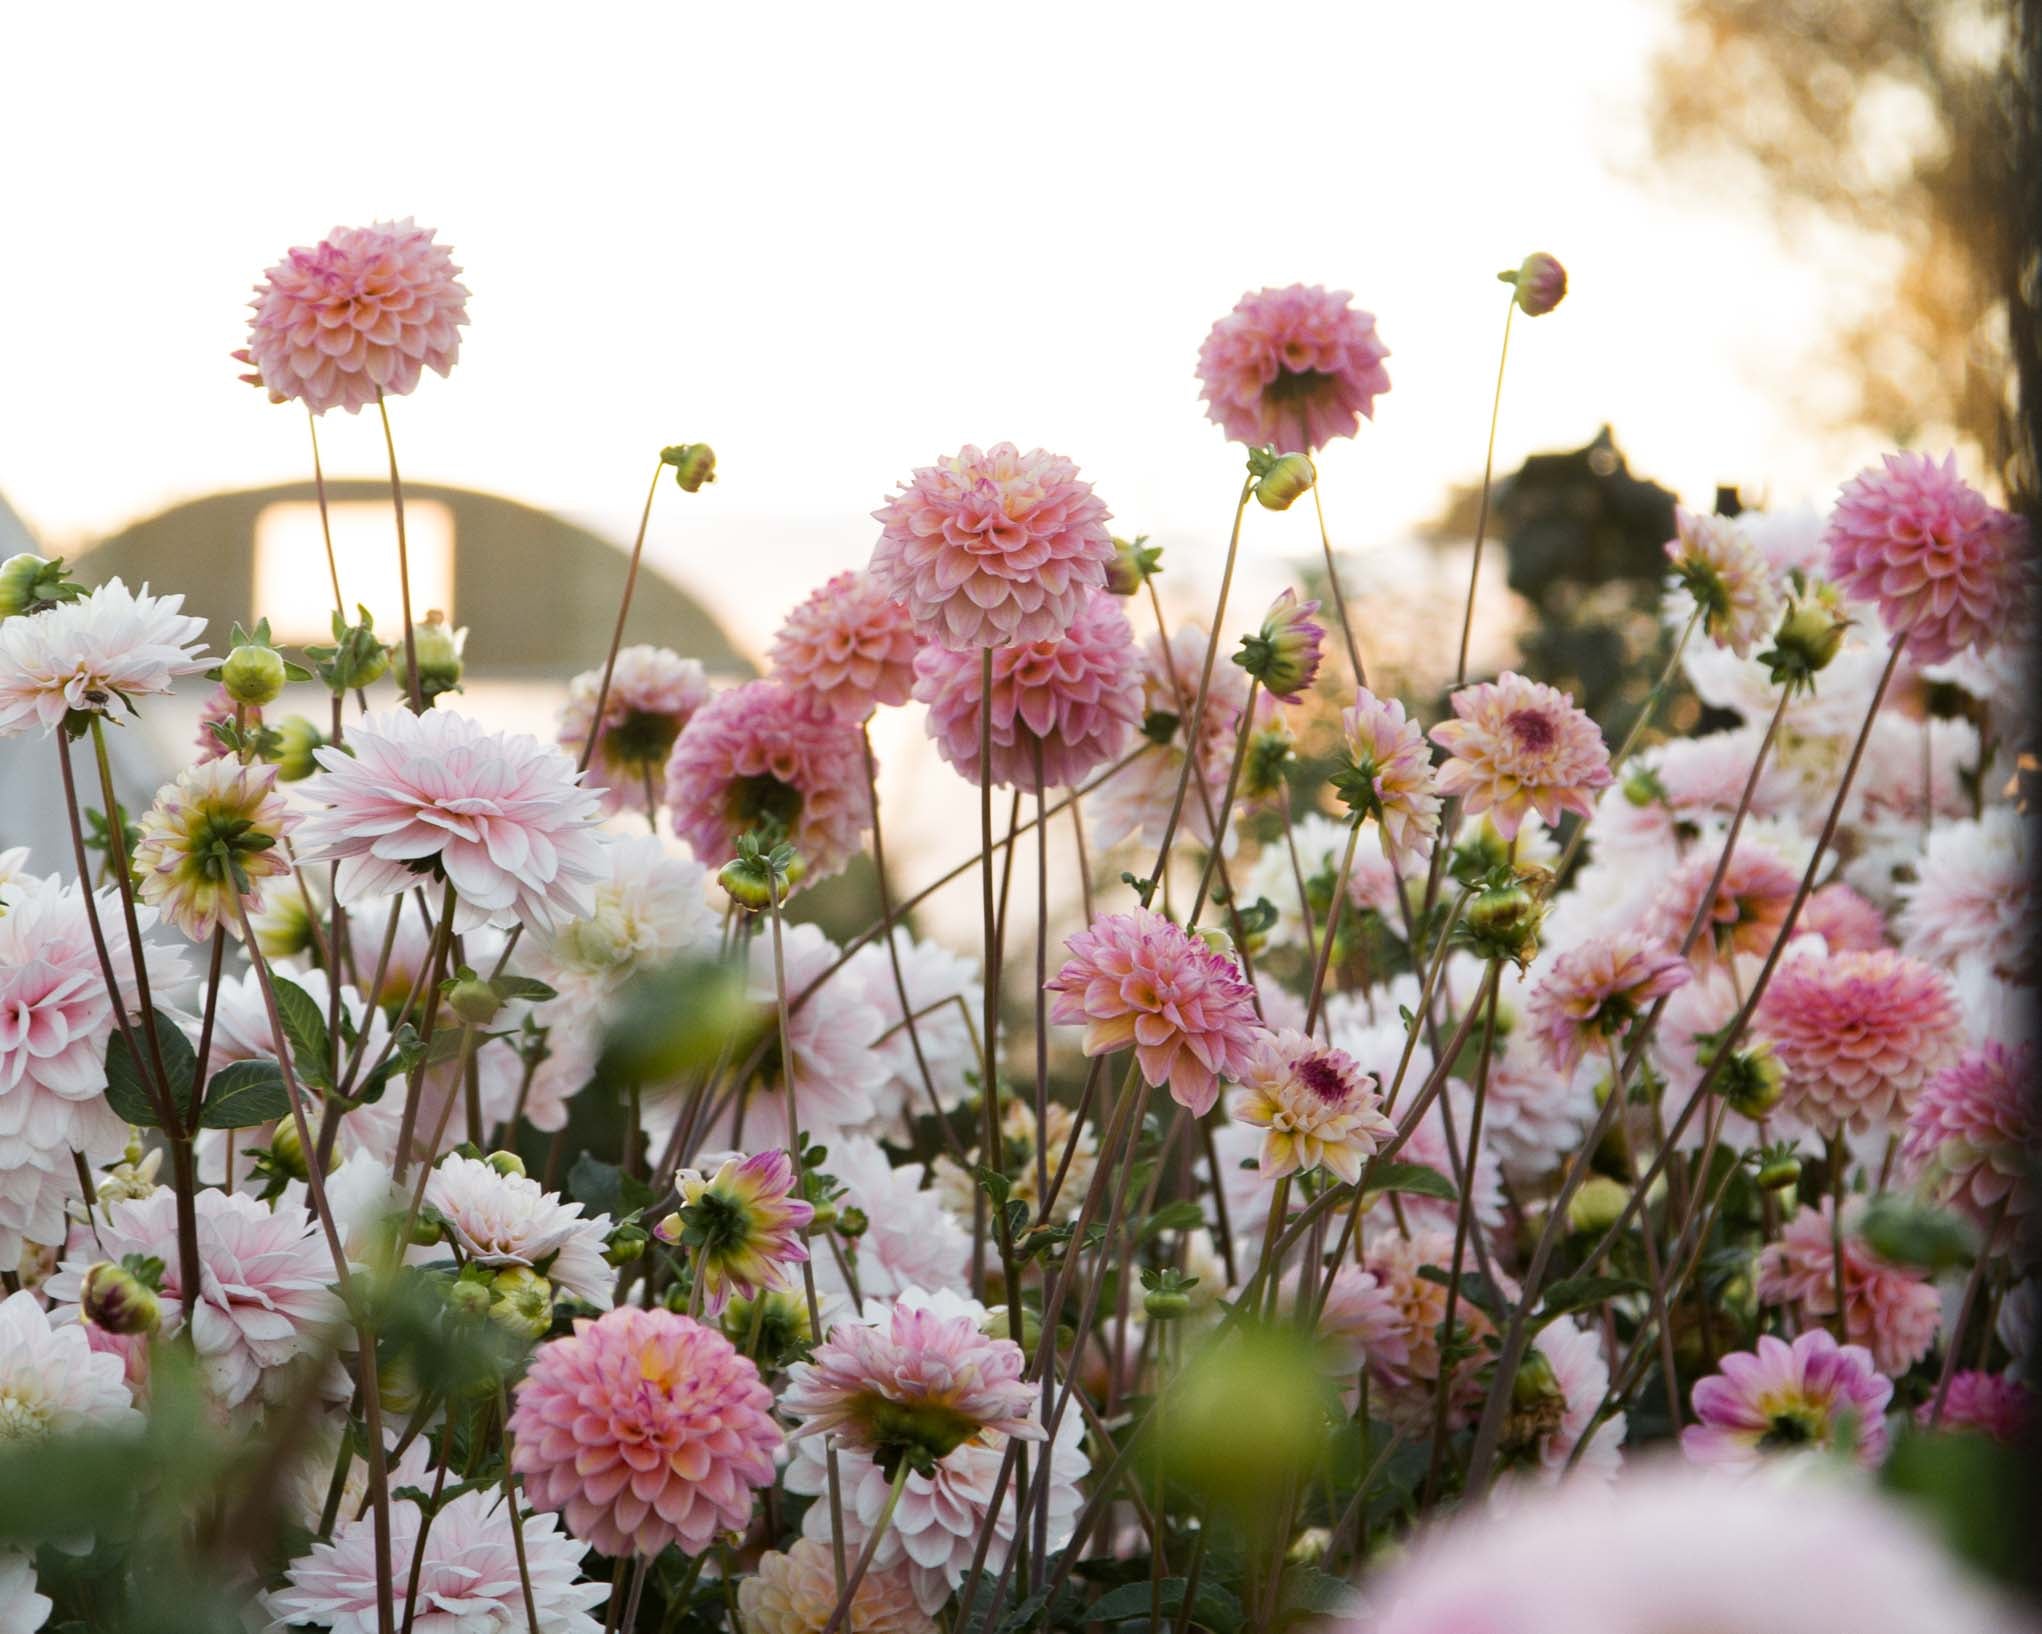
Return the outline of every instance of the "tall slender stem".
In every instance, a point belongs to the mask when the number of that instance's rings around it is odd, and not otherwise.
[[[1350,621],[1335,561],[1320,494],[1320,486],[1315,469],[1312,491],[1329,588],[1358,687],[1366,689],[1368,685],[1366,670]]]
[[[656,467],[644,504],[629,560],[625,583],[586,738],[577,762],[577,771],[586,772],[604,728],[603,719],[615,666],[633,597],[653,502],[666,466],[662,460]]]
[[[404,625],[404,642],[409,700],[414,713],[423,713],[425,708],[417,662],[408,560],[408,544],[402,486],[387,405],[379,389],[377,401],[386,443],[396,532],[400,582],[401,614]]]
[[[1487,441],[1468,591],[1458,654],[1455,683],[1456,688],[1466,683],[1471,633],[1492,492],[1494,450],[1512,321],[1516,308],[1516,292],[1514,286],[1507,308]]]

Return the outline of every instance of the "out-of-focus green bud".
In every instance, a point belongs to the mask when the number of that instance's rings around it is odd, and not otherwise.
[[[1530,318],[1548,314],[1561,303],[1567,292],[1567,274],[1562,264],[1553,256],[1544,252],[1535,252],[1525,258],[1517,269],[1499,272],[1498,280],[1514,285],[1516,305]]]
[[[869,1228],[869,1219],[865,1211],[854,1206],[839,1206],[834,1227],[838,1236],[847,1240],[854,1240],[862,1236]]]
[[[1148,545],[1144,534],[1131,541],[1114,538],[1115,558],[1107,567],[1105,588],[1114,595],[1132,597],[1140,592],[1146,580],[1160,571],[1161,548]]]
[[[1192,1307],[1190,1296],[1185,1292],[1174,1289],[1155,1289],[1144,1294],[1144,1312],[1151,1320],[1164,1321],[1174,1320],[1189,1314]]]
[[[1338,1410],[1319,1368],[1316,1347],[1290,1323],[1237,1331],[1200,1348],[1171,1387],[1163,1418],[1167,1431],[1157,1452],[1168,1475],[1197,1491],[1207,1502],[1235,1514],[1256,1514],[1276,1502],[1289,1481],[1306,1482],[1324,1452],[1328,1428]]]
[[[683,491],[695,493],[705,484],[715,481],[716,455],[707,443],[689,443],[665,447],[661,453],[661,462],[675,469],[676,481]]]
[[[1218,927],[1203,927],[1195,930],[1194,934],[1212,952],[1233,962],[1236,958],[1236,951],[1232,938],[1225,930]]]
[[[1630,1195],[1627,1187],[1613,1178],[1597,1175],[1589,1178],[1578,1188],[1567,1208],[1567,1223],[1570,1230],[1579,1233],[1598,1233],[1608,1230],[1622,1214]]]
[[[1255,497],[1262,506],[1273,511],[1285,511],[1313,487],[1316,480],[1316,471],[1309,457],[1301,453],[1289,453],[1277,457],[1268,463],[1255,488]]]
[[[487,980],[479,977],[471,970],[464,969],[458,978],[447,984],[443,990],[448,1006],[463,1023],[476,1026],[485,1026],[495,1019],[501,1008],[502,1001],[494,986]]]
[[[412,1224],[410,1238],[415,1246],[430,1246],[440,1242],[446,1227],[444,1217],[430,1204],[424,1204]]]
[[[1784,1068],[1769,1043],[1760,1042],[1733,1052],[1716,1081],[1715,1088],[1733,1110],[1745,1117],[1756,1120],[1766,1117],[1778,1104],[1784,1093]]]
[[[47,607],[74,600],[84,593],[82,585],[66,580],[63,559],[46,559],[28,551],[14,555],[0,565],[0,619],[38,612]]]
[[[382,1364],[378,1369],[378,1392],[384,1412],[408,1414],[416,1410],[424,1395],[414,1365],[407,1356]]]
[[[1488,884],[1470,900],[1462,916],[1462,940],[1483,959],[1508,960],[1523,970],[1537,953],[1537,932],[1543,912],[1531,892],[1515,879],[1503,879]]]
[[[507,1178],[521,1178],[527,1174],[525,1162],[516,1152],[500,1149],[488,1153],[484,1161],[498,1174]]]
[[[121,1264],[101,1262],[88,1269],[81,1286],[80,1302],[83,1315],[106,1332],[128,1335],[155,1333],[160,1326],[160,1305],[157,1289],[133,1270]]]
[[[1457,883],[1470,888],[1477,886],[1498,870],[1509,866],[1509,847],[1485,816],[1484,820],[1469,825],[1451,853],[1450,872]]]
[[[279,782],[292,782],[305,779],[320,770],[313,753],[326,744],[326,737],[312,721],[301,715],[291,715],[283,718],[274,728],[277,739],[274,760]]]
[[[1767,1153],[1757,1170],[1757,1183],[1764,1191],[1783,1192],[1798,1185],[1802,1169],[1800,1159],[1790,1150]]]
[[[1958,1215],[1902,1193],[1889,1192],[1874,1198],[1864,1212],[1860,1231],[1863,1241],[1876,1255],[1892,1264],[1923,1270],[1935,1275],[1969,1263],[1979,1250],[1978,1234]]]
[[[1522,1455],[1534,1451],[1545,1438],[1561,1428],[1567,1402],[1549,1360],[1535,1348],[1527,1352],[1512,1381],[1511,1404],[1505,1419],[1502,1444],[1506,1452]]]
[[[494,1289],[489,1282],[469,1277],[464,1277],[452,1282],[447,1291],[447,1299],[450,1308],[458,1314],[479,1320],[489,1315],[495,1299]]]
[[[490,1320],[514,1334],[531,1339],[543,1337],[552,1324],[553,1287],[545,1277],[527,1267],[513,1266],[497,1272],[493,1280],[494,1297],[489,1309]]]
[[[723,1333],[737,1346],[745,1349],[757,1326],[757,1344],[747,1352],[766,1363],[786,1357],[798,1346],[809,1343],[812,1337],[804,1298],[797,1294],[780,1291],[765,1294],[762,1312],[753,1298],[733,1297],[725,1307],[720,1320]],[[681,1309],[685,1310],[686,1292],[681,1289]]]
[[[1018,1302],[1011,1300],[996,1312],[988,1330],[993,1336],[1012,1339],[1026,1352],[1032,1354],[1039,1343],[1041,1331],[1039,1315],[1023,1306],[1019,1307],[1018,1325],[1015,1313]]]
[[[1839,652],[1848,621],[1820,588],[1814,594],[1793,599],[1774,638],[1773,646],[1758,655],[1758,661],[1768,667],[1773,684],[1783,687],[1790,695],[1813,689],[1815,675],[1827,667]]]
[[[230,697],[240,704],[260,707],[274,701],[281,693],[288,679],[285,659],[271,646],[251,643],[235,646],[220,667],[220,681]]]
[[[635,1225],[622,1225],[613,1230],[606,1242],[604,1256],[607,1263],[615,1267],[620,1267],[636,1260],[642,1256],[649,1242],[649,1236],[643,1228]]]
[[[464,669],[462,653],[468,631],[451,629],[440,611],[432,610],[424,621],[413,626],[412,635],[416,658],[420,694],[427,706],[444,693],[460,690]]]

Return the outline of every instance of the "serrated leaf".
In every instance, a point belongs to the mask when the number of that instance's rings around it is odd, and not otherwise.
[[[1586,1275],[1563,1280],[1546,1287],[1535,1321],[1541,1326],[1563,1315],[1588,1307],[1597,1306],[1618,1298],[1648,1292],[1646,1285],[1630,1278],[1595,1275]]]
[[[1421,1164],[1392,1162],[1373,1165],[1366,1175],[1367,1195],[1395,1192],[1428,1197],[1450,1202],[1459,1201],[1459,1192],[1451,1180],[1428,1166]]]
[[[276,1004],[283,1029],[292,1047],[293,1063],[300,1081],[323,1088],[332,1087],[328,1058],[330,1040],[324,1016],[318,1003],[303,989],[287,979],[279,977],[273,979]]]
[[[149,1089],[146,1070],[138,1065],[128,1051],[126,1038],[116,1032],[109,1045],[106,1063],[108,1105],[126,1121],[139,1127],[160,1128],[157,1104]],[[195,1060],[191,1044],[173,1020],[161,1010],[154,1012],[156,1036],[180,1122],[189,1120]],[[136,1044],[147,1058],[149,1047],[146,1029],[137,1023],[133,1030]]]
[[[270,1059],[254,1059],[233,1063],[213,1075],[200,1110],[200,1127],[219,1129],[249,1128],[290,1116],[289,1096],[279,1064]]]

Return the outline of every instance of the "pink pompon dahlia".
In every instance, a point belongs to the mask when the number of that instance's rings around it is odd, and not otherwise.
[[[1962,1044],[1962,1019],[1954,990],[1942,972],[1891,950],[1815,956],[1797,951],[1779,964],[1757,1010],[1758,1025],[1772,1040],[1787,1071],[1786,1106],[1828,1136],[1846,1125],[1859,1132],[1904,1118],[1922,1084],[1956,1058]]]
[[[968,444],[956,455],[916,471],[900,493],[873,514],[883,529],[869,566],[885,594],[905,603],[923,637],[960,650],[1056,639],[1080,613],[1086,590],[1102,588],[1116,552],[1105,525],[1110,514],[1070,460],[1037,448],[1024,455],[1010,442],[983,451]]]
[[[263,904],[263,879],[287,877],[292,867],[281,842],[302,820],[277,792],[275,767],[226,757],[203,761],[180,772],[174,781],[163,786],[141,820],[132,858],[141,897],[194,942],[205,939],[221,925],[239,935],[241,910],[254,914]]]
[[[673,744],[690,719],[711,698],[711,688],[700,662],[653,645],[634,645],[619,649],[603,704],[603,716],[594,753],[589,760],[589,781],[600,788],[603,811],[609,816],[658,797]],[[556,734],[560,747],[578,762],[586,747],[603,678],[600,667],[574,677]]]
[[[1259,1165],[1265,1181],[1324,1166],[1348,1185],[1359,1184],[1363,1163],[1394,1133],[1395,1125],[1381,1112],[1381,1097],[1375,1080],[1342,1051],[1321,1047],[1298,1032],[1264,1033],[1255,1040],[1228,1111],[1235,1120],[1264,1130]]]
[[[797,849],[806,868],[803,883],[812,884],[839,873],[857,852],[872,815],[861,736],[853,727],[815,714],[803,692],[773,679],[745,683],[720,694],[696,714],[679,736],[667,764],[667,797],[675,829],[707,867],[715,868],[735,855],[738,837],[763,827],[776,830]]]
[[[1514,837],[1527,812],[1534,810],[1549,827],[1557,824],[1562,812],[1570,809],[1585,819],[1593,815],[1595,794],[1612,781],[1607,748],[1595,723],[1565,693],[1507,671],[1495,681],[1460,688],[1451,699],[1456,718],[1433,727],[1430,737],[1450,754],[1438,777],[1440,793],[1463,796],[1468,815],[1487,813],[1505,840]]]
[[[1200,348],[1197,371],[1210,418],[1238,443],[1273,446],[1283,453],[1312,453],[1337,437],[1353,437],[1362,417],[1372,417],[1374,399],[1391,388],[1383,361],[1390,353],[1377,335],[1374,315],[1354,308],[1350,292],[1298,284],[1245,294],[1230,313],[1216,322]]]
[[[1014,1340],[983,1335],[971,1314],[948,1314],[896,1301],[885,1326],[870,1326],[855,1320],[840,1321],[809,1361],[792,1364],[780,1406],[797,1423],[794,1439],[833,1431],[840,1444],[872,1453],[889,1472],[900,1459],[924,1475],[959,1446],[989,1430],[1024,1440],[1042,1440],[1045,1434],[1033,1417],[1036,1389],[1021,1377],[1027,1358]]]
[[[1995,1040],[1971,1048],[1924,1084],[1909,1111],[1900,1153],[1904,1171],[1940,1203],[1958,1208],[1984,1231],[1999,1222],[1995,1240],[2004,1247],[2036,1211],[2035,1154],[2042,1139],[2032,1100],[2036,1076],[2036,1047],[2029,1041],[2011,1049]]]
[[[112,715],[118,704],[133,712],[135,698],[169,694],[176,678],[208,667],[199,643],[206,620],[181,613],[183,595],[150,596],[146,584],[138,596],[116,576],[81,598],[34,613],[0,620],[0,737],[15,735],[38,723],[47,731],[61,724],[69,713]]]
[[[256,288],[248,347],[236,356],[253,366],[247,380],[266,389],[274,402],[301,400],[315,415],[340,406],[352,414],[386,396],[403,396],[415,389],[426,366],[447,377],[457,358],[468,293],[446,247],[434,243],[434,232],[406,219],[358,228],[337,228],[314,248],[293,248]]]
[[[871,571],[852,570],[837,574],[792,611],[775,636],[770,653],[773,675],[807,694],[818,712],[851,725],[863,722],[880,706],[895,707],[907,702],[913,683],[918,639],[906,605],[892,598]]]
[[[1933,1399],[1921,1403],[1916,1410],[1916,1423],[1923,1428],[1936,1427],[1946,1431],[1971,1431],[2008,1445],[2018,1442],[2034,1413],[2035,1394],[2016,1377],[1977,1370],[1961,1370],[1952,1376],[1938,1420]]]
[[[1742,658],[1775,632],[1783,603],[1768,559],[1735,518],[1676,508],[1677,536],[1664,547],[1672,567],[1672,584],[1686,592],[1700,614],[1703,630],[1713,641]]]
[[[1686,984],[1692,974],[1685,962],[1664,944],[1635,931],[1621,931],[1611,936],[1591,938],[1559,956],[1535,989],[1528,1004],[1528,1017],[1547,1060],[1562,1077],[1571,1076],[1589,1047],[1619,1035],[1646,1005]]]
[[[810,1254],[801,1236],[814,1217],[814,1207],[794,1193],[799,1182],[787,1152],[772,1148],[746,1157],[730,1156],[709,1176],[683,1169],[675,1180],[681,1207],[657,1229],[662,1239],[686,1245],[697,1280],[706,1291],[706,1309],[720,1315],[734,1293],[751,1300],[762,1291],[787,1291],[794,1287],[787,1268],[806,1262]]]
[[[1362,687],[1354,704],[1341,714],[1347,761],[1335,778],[1335,787],[1356,815],[1376,818],[1385,855],[1393,864],[1400,856],[1427,855],[1437,834],[1441,801],[1423,728],[1408,717],[1399,699],[1380,699]]]
[[[1861,600],[1877,602],[1885,626],[1894,637],[1909,630],[1908,653],[1918,663],[1939,663],[1970,647],[1990,648],[2004,636],[2026,571],[2029,543],[2026,521],[1996,508],[1957,475],[1954,451],[1940,462],[1925,454],[1889,453],[1880,467],[1867,468],[1844,485],[1826,531],[1830,572],[1843,590]]]
[[[826,1542],[806,1537],[795,1540],[784,1553],[775,1549],[762,1555],[753,1571],[737,1585],[738,1606],[748,1634],[824,1634],[839,1599],[832,1550]],[[917,1603],[907,1564],[897,1563],[889,1568],[871,1568],[859,1582],[841,1627],[849,1634],[936,1634],[937,1622]]]
[[[1140,676],[1131,627],[1113,595],[1089,591],[1077,616],[1058,639],[1011,644],[994,650],[991,734],[993,783],[1037,792],[1038,756],[1043,787],[1074,786],[1123,752],[1142,719]],[[983,673],[981,656],[929,643],[914,658],[914,696],[929,706],[927,728],[944,758],[974,785],[980,781],[979,746]]]
[[[1840,1346],[1827,1330],[1812,1327],[1789,1344],[1769,1334],[1758,1337],[1756,1351],[1724,1355],[1718,1372],[1695,1383],[1691,1402],[1699,1422],[1682,1431],[1682,1451],[1695,1462],[1735,1468],[1754,1467],[1766,1451],[1827,1450],[1848,1432],[1857,1461],[1870,1468],[1883,1460],[1888,1440],[1883,1415],[1893,1393],[1892,1381],[1877,1371],[1871,1354],[1857,1344]]]
[[[1219,1077],[1236,1079],[1246,1070],[1260,1028],[1252,989],[1233,961],[1156,912],[1138,907],[1126,914],[1102,915],[1066,942],[1069,959],[1045,988],[1056,995],[1051,1016],[1058,1024],[1084,1024],[1083,1053],[1092,1057],[1133,1046],[1143,1077],[1153,1088],[1167,1085],[1174,1100],[1201,1117],[1217,1098]]]
[[[1940,1319],[1940,1299],[1924,1271],[1891,1263],[1876,1253],[1862,1234],[1866,1200],[1856,1196],[1845,1203],[1842,1226],[1845,1333],[1849,1342],[1866,1346],[1878,1368],[1897,1376],[1925,1356],[1934,1342]],[[1835,1318],[1837,1285],[1833,1201],[1825,1199],[1819,1207],[1804,1207],[1759,1254],[1755,1290],[1764,1304],[1795,1304],[1804,1323],[1813,1326]]]
[[[513,1440],[512,1463],[536,1508],[563,1513],[568,1531],[611,1557],[654,1556],[673,1542],[691,1554],[702,1554],[722,1531],[743,1531],[750,1523],[754,1492],[771,1484],[783,1435],[771,1417],[772,1397],[753,1364],[720,1334],[678,1313],[625,1306],[574,1324],[574,1333],[539,1346],[518,1389],[508,1427]]]
[[[1651,904],[1644,921],[1646,932],[1675,947],[1682,944],[1699,914],[1702,925],[1691,956],[1699,965],[1740,954],[1764,956],[1776,942],[1800,883],[1800,874],[1775,852],[1753,840],[1744,837],[1729,861],[1705,912],[1702,901],[1716,875],[1720,849],[1707,845],[1697,847],[1675,867]]]
[[[304,784],[306,796],[323,806],[306,820],[299,838],[299,862],[338,861],[337,894],[343,903],[401,892],[427,873],[454,886],[456,931],[524,924],[542,934],[593,912],[595,883],[606,875],[597,829],[598,802],[564,754],[525,735],[489,732],[472,718],[444,709],[416,715],[402,708],[374,712],[353,725],[345,747],[321,747],[314,756],[324,771]]]
[[[1836,881],[1817,889],[1808,897],[1797,923],[1797,934],[1819,934],[1830,951],[1876,951],[1889,945],[1884,918],[1877,907],[1844,881]]]

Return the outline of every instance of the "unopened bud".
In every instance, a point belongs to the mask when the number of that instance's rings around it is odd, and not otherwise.
[[[160,1325],[160,1305],[157,1292],[131,1270],[111,1262],[101,1262],[88,1269],[81,1287],[81,1308],[86,1318],[106,1332],[129,1335],[155,1333]]]
[[[294,1179],[303,1181],[309,1179],[309,1163],[294,1120],[287,1117],[279,1122],[272,1137],[269,1149],[270,1166],[276,1171]]]
[[[845,1239],[854,1239],[863,1235],[869,1228],[869,1219],[864,1210],[854,1207],[842,1207],[838,1212],[835,1227],[837,1234]]]
[[[46,607],[77,599],[83,593],[82,586],[66,580],[62,559],[49,560],[27,551],[10,557],[0,565],[0,619],[37,612]]]
[[[1555,257],[1543,252],[1535,252],[1525,258],[1516,270],[1498,273],[1499,280],[1515,285],[1515,304],[1529,317],[1537,317],[1550,312],[1560,304],[1567,292],[1567,275],[1564,267]]]
[[[1801,1162],[1792,1152],[1769,1157],[1757,1171],[1757,1183],[1764,1190],[1776,1192],[1785,1191],[1797,1185],[1801,1175]]]
[[[412,643],[416,657],[417,675],[420,692],[428,703],[440,695],[460,688],[464,669],[462,652],[467,631],[450,629],[441,611],[435,610],[412,628]]]
[[[1773,646],[1759,655],[1759,661],[1768,667],[1773,682],[1792,692],[1812,687],[1814,676],[1829,665],[1841,648],[1847,621],[1819,595],[1793,600],[1775,636]]]
[[[520,1336],[535,1339],[543,1336],[552,1324],[553,1287],[545,1277],[527,1267],[512,1266],[498,1272],[494,1279],[494,1297],[489,1309],[490,1320]]]
[[[738,857],[725,864],[718,874],[718,882],[738,905],[752,911],[767,909],[774,899],[773,873],[779,873],[778,895],[783,906],[787,897],[805,875],[805,866],[798,854],[789,849],[789,857],[776,865],[772,859]]]
[[[1176,1289],[1155,1289],[1144,1294],[1144,1311],[1151,1320],[1165,1321],[1179,1319],[1191,1311],[1191,1299],[1187,1293]]]
[[[1114,560],[1107,565],[1105,588],[1111,594],[1126,597],[1137,595],[1148,578],[1159,572],[1161,547],[1149,546],[1144,535],[1130,541],[1114,538]]]
[[[1301,453],[1290,453],[1277,458],[1262,476],[1255,488],[1255,497],[1262,506],[1273,511],[1284,511],[1313,487],[1316,479],[1315,467],[1309,457]]]
[[[1715,1086],[1730,1108],[1746,1118],[1755,1120],[1764,1118],[1779,1104],[1784,1092],[1784,1068],[1769,1044],[1762,1043],[1733,1052]]]
[[[1591,1176],[1578,1189],[1569,1203],[1566,1216],[1569,1229],[1581,1233],[1599,1233],[1607,1230],[1620,1218],[1629,1198],[1629,1191],[1621,1182],[1606,1176]]]
[[[325,744],[326,738],[312,721],[301,715],[283,717],[274,728],[278,739],[274,760],[278,782],[292,782],[305,779],[320,770],[313,753]]]
[[[471,973],[449,985],[445,995],[449,1007],[460,1020],[470,1025],[483,1026],[494,1020],[501,1007],[501,1000],[492,983]]]
[[[287,679],[285,661],[274,648],[258,643],[247,643],[233,648],[220,668],[220,681],[230,698],[240,704],[260,707],[273,701],[281,694]]]
[[[681,1241],[685,1225],[678,1211],[669,1213],[653,1226],[653,1235],[665,1244],[672,1245]]]
[[[621,1267],[643,1256],[649,1240],[648,1234],[635,1224],[616,1227],[605,1244],[604,1255],[606,1262],[614,1267]]]
[[[1538,903],[1525,887],[1515,882],[1486,886],[1469,902],[1463,917],[1468,942],[1484,959],[1508,959],[1523,969],[1537,952],[1536,934],[1541,916]]]
[[[661,453],[661,462],[675,469],[677,484],[686,492],[693,493],[715,479],[716,458],[712,448],[707,443],[690,443],[665,447]]]
[[[489,1283],[471,1278],[462,1278],[452,1283],[447,1292],[448,1305],[456,1314],[478,1319],[489,1315],[494,1299],[494,1291]]]

